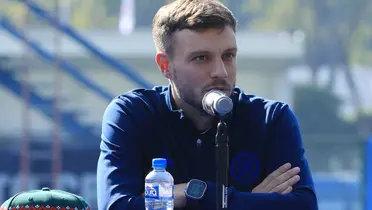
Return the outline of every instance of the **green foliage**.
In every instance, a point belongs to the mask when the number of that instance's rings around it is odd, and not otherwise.
[[[346,122],[346,121],[339,117],[339,111],[341,104],[341,100],[327,89],[312,87],[314,86],[299,86],[295,88],[295,93],[294,110],[298,119],[300,123],[302,132],[306,134],[314,134],[312,133],[321,134],[357,134],[356,128],[353,123]]]
[[[291,32],[298,29],[302,30],[306,33],[308,42],[307,46],[313,46],[317,45],[315,49],[308,49],[309,62],[317,63],[323,63],[312,57],[315,53],[321,58],[344,60],[344,63],[372,64],[372,23],[371,19],[372,9],[372,1],[368,0],[291,0],[219,0],[230,8],[239,20],[239,26],[245,28],[262,31],[278,31],[287,30]],[[60,0],[56,1],[34,0],[38,3],[49,10],[54,10],[55,3],[58,2],[62,5],[71,4],[71,24],[79,29],[90,30],[100,28],[117,28],[120,9],[121,0]],[[150,27],[153,16],[158,9],[163,5],[174,0],[136,0],[136,21],[137,27]],[[24,20],[25,9],[21,4],[11,1],[0,2],[2,11],[9,15],[12,19],[21,24]],[[39,19],[33,17],[28,18],[29,22],[42,24]],[[335,43],[339,38],[341,43],[338,47],[334,47]],[[325,49],[334,49],[331,51],[325,51]]]
[[[246,11],[254,15],[249,26],[251,29],[258,30],[272,31],[285,30],[292,31],[300,29],[304,31],[311,45],[315,42],[322,43],[317,52],[321,54],[324,49],[329,48],[334,49],[334,55],[328,55],[329,59],[334,60],[341,61],[345,64],[355,63],[362,64],[372,64],[371,54],[372,50],[367,43],[370,42],[372,33],[372,22],[370,18],[372,13],[372,2],[369,0],[325,0],[321,1],[315,0],[308,1],[302,0],[251,0]]]
[[[0,4],[0,14],[3,14],[10,18],[10,19],[14,21],[15,24],[19,26],[23,26],[27,21],[26,14],[26,10],[24,6],[12,1],[2,1]]]
[[[251,22],[250,27],[255,30],[266,31],[272,31],[291,30],[301,28],[310,30],[311,21],[313,20],[311,12],[307,7],[301,7],[299,0],[286,0],[284,4],[283,1],[277,0],[253,0],[248,6],[255,15]],[[256,10],[256,12],[253,11]]]

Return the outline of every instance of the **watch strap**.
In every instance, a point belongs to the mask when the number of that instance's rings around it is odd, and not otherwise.
[[[191,199],[186,196],[186,209],[191,209],[189,210],[199,209],[199,200],[197,200]]]

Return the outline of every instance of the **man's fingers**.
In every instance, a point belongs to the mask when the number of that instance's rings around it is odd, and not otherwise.
[[[286,182],[293,177],[299,173],[300,171],[299,167],[295,167],[285,172],[279,176],[278,176],[272,180],[269,184],[265,186],[265,191],[271,192],[273,189],[282,184]]]
[[[286,163],[270,174],[266,179],[252,190],[253,193],[258,192],[256,193],[269,192],[276,192],[280,193],[284,192],[288,193],[288,191],[292,191],[293,189],[292,188],[288,189],[290,187],[291,187],[299,181],[299,177],[298,175],[300,171],[300,167],[296,167],[291,169],[291,165],[290,163]]]
[[[289,187],[293,187],[300,179],[300,176],[298,175],[296,175],[292,177],[288,180],[281,184],[277,186],[269,192],[275,192],[284,194],[282,193],[287,190]]]
[[[299,182],[300,180],[300,176],[299,175],[295,175],[295,176],[288,180],[288,182],[287,182],[289,186],[293,186]]]
[[[280,194],[287,194],[292,192],[293,188],[291,187],[289,187]]]
[[[294,167],[296,168],[293,168],[284,173],[278,177],[276,178],[278,179],[274,181],[280,182],[278,183],[280,184],[288,180],[298,174],[299,174],[300,170],[300,168],[298,167]]]
[[[268,177],[264,179],[264,181],[259,185],[263,188],[264,188],[273,180],[277,177],[289,170],[291,168],[291,164],[289,163],[287,163],[281,166],[276,170],[270,174],[269,175]]]

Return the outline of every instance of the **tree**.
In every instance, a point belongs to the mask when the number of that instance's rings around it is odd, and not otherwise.
[[[357,134],[357,131],[355,125],[346,121],[339,117],[339,113],[341,106],[341,100],[333,93],[329,89],[325,88],[311,86],[305,85],[300,85],[295,88],[294,95],[294,111],[295,111],[301,126],[301,130],[306,134],[352,134]]]
[[[281,0],[251,0],[248,7],[255,8],[255,12],[249,11],[247,12],[254,14],[251,22],[247,27],[254,30],[268,30],[273,31],[286,30],[292,33],[297,30],[302,30],[306,34],[305,53],[305,61],[312,71],[314,85],[317,85],[317,74],[320,67],[325,66],[329,66],[331,78],[328,85],[332,87],[334,73],[338,70],[343,70],[345,74],[350,88],[353,94],[353,99],[356,108],[360,107],[360,100],[350,70],[350,66],[354,64],[372,64],[372,50],[367,43],[371,40],[372,30],[372,22],[369,14],[372,14],[372,2],[368,0],[312,0],[308,1],[304,0],[286,0],[285,3]]]
[[[2,1],[0,4],[0,13],[1,15],[5,15],[18,26],[22,26],[27,23],[27,19],[26,14],[27,14],[26,9],[24,6],[15,2],[7,1]]]

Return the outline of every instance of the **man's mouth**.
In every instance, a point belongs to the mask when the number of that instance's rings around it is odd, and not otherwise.
[[[211,87],[213,88],[208,88],[207,91],[208,92],[212,90],[217,90],[225,92],[230,91],[228,87]]]

